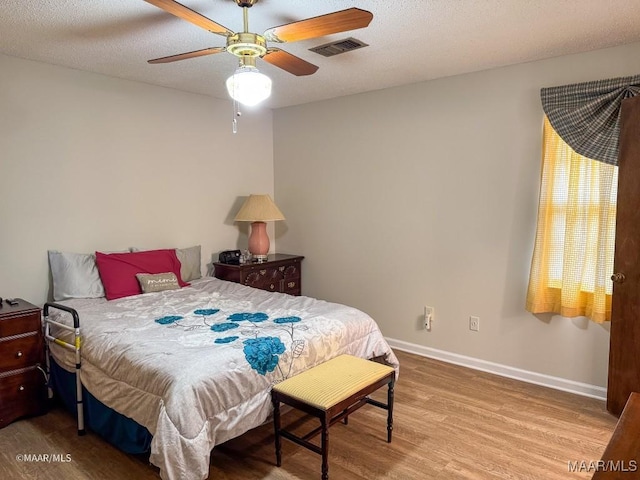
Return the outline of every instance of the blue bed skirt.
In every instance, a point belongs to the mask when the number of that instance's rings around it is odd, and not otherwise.
[[[83,387],[83,395],[85,427],[96,433],[120,450],[130,454],[144,454],[149,452],[152,436],[148,430],[133,420],[104,405]],[[50,386],[61,400],[67,409],[76,417],[76,384],[75,373],[70,373],[58,365],[53,358],[50,358]]]

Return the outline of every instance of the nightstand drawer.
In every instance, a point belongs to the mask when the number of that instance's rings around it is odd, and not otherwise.
[[[0,428],[1,428],[17,418],[27,415],[36,415],[44,412],[46,408],[46,385],[43,373],[38,369],[32,366],[32,368],[9,372],[0,373]]]
[[[214,275],[219,279],[238,283],[255,288],[272,292],[286,293],[292,295],[301,295],[301,262],[305,257],[295,255],[279,254],[271,254],[266,262],[235,265],[214,263],[215,270]]]
[[[295,278],[299,279],[301,275],[300,262],[296,262],[286,266],[283,270],[283,275],[285,279],[291,279]]]
[[[0,309],[0,428],[23,416],[42,414],[46,411],[47,401],[47,391],[45,373],[38,367],[44,363],[44,355],[43,334],[41,324],[41,312],[38,307],[22,299],[17,299],[17,305],[3,305]]]
[[[271,266],[259,264],[255,264],[246,268],[243,272],[245,275],[249,275],[252,273],[257,273],[261,275],[269,278],[273,278],[282,277],[283,275],[282,273],[283,269],[278,268]]]
[[[264,290],[268,289],[269,282],[266,276],[266,270],[254,269],[256,270],[250,271],[245,273],[242,283],[247,286]]]
[[[299,268],[292,266],[280,266],[276,268],[253,268],[246,274],[243,284],[251,287],[273,292],[279,292],[293,294],[300,291],[300,272]]]
[[[299,278],[291,279],[284,278],[283,284],[284,282],[283,292],[292,295],[300,295],[301,288],[300,287],[300,282]]]
[[[13,370],[41,363],[43,360],[43,346],[38,331],[20,336],[0,339],[0,348],[2,352],[2,356],[0,356],[0,371]]]
[[[0,321],[0,337],[5,337],[32,332],[39,332],[41,329],[41,318],[39,310],[35,312],[20,316],[8,316]]]

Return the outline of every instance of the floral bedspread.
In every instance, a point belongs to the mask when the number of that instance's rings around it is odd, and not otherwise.
[[[215,446],[265,422],[271,413],[270,389],[271,385],[345,352],[364,358],[383,355],[391,365],[398,366],[397,360],[374,321],[366,314],[354,308],[310,298],[271,293],[207,277],[179,290],[152,293],[110,301],[104,299],[72,300],[61,302],[78,310],[83,340],[81,377],[84,385],[101,402],[143,425],[153,434],[150,461],[159,467],[163,479],[201,479],[208,477],[210,452]],[[52,353],[59,363],[72,371],[75,361],[71,353],[52,344]],[[56,320],[70,322],[70,316],[55,311]]]

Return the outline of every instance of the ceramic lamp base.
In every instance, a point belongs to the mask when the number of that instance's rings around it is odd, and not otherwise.
[[[251,232],[248,241],[249,250],[253,257],[256,261],[265,261],[270,247],[270,242],[267,233],[265,222],[252,222],[251,227]]]

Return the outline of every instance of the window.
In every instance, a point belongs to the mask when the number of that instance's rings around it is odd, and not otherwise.
[[[536,238],[527,295],[526,309],[533,313],[553,312],[566,317],[585,316],[598,323],[610,320],[612,287],[610,277],[613,271],[615,236],[615,220],[617,189],[617,167],[582,156],[573,151],[558,135],[545,117],[543,135],[543,163]]]

